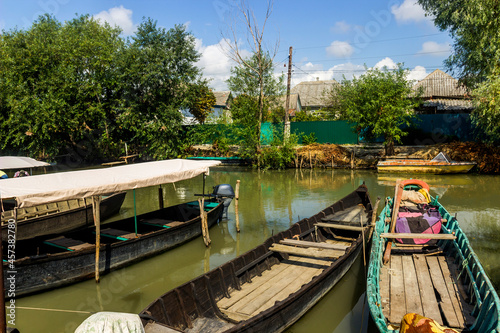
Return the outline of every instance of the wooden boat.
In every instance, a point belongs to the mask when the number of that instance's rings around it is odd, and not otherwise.
[[[366,186],[362,185],[352,193],[313,216],[297,222],[289,229],[279,233],[268,239],[262,244],[242,255],[164,294],[147,306],[140,314],[146,332],[279,332],[290,326],[324,296],[342,277],[349,269],[356,258],[364,249],[366,240],[370,238],[372,207]]]
[[[415,159],[394,159],[383,161],[379,161],[377,165],[377,171],[380,173],[416,173],[439,174],[446,174],[467,173],[477,164],[474,162],[458,162],[452,161],[442,153],[439,153],[433,160]]]
[[[367,284],[368,301],[371,315],[380,332],[389,332],[410,331],[406,326],[416,318],[422,325],[438,325],[453,329],[457,332],[500,332],[500,300],[457,220],[435,199],[429,197],[430,204],[421,204],[415,208],[414,201],[416,196],[428,189],[427,184],[419,180],[403,180],[395,193],[395,199],[387,198],[387,204],[377,220],[373,236]],[[415,232],[423,228],[427,228],[423,233]],[[440,329],[432,332],[444,332],[444,328]],[[390,261],[384,265],[384,259]],[[398,241],[392,242],[395,237]],[[403,200],[407,197],[413,199]]]
[[[59,287],[94,277],[96,257],[96,238],[94,227],[81,230],[67,233],[56,236],[36,238],[17,242],[16,247],[16,260],[9,260],[7,251],[4,252],[4,282],[6,286],[10,286],[9,277],[15,276],[15,295],[10,295],[7,287],[6,296],[10,298],[17,297]],[[177,205],[129,218],[102,225],[99,263],[100,273],[104,274],[148,257],[158,254],[199,236],[202,232],[199,205],[197,201]],[[205,201],[204,206],[207,213],[207,223],[209,228],[222,217],[223,203],[215,200]]]
[[[19,208],[17,212],[17,223],[16,240],[23,240],[45,235],[62,233],[81,228],[90,226],[94,224],[92,210],[92,203],[89,197],[86,199],[78,199],[66,200],[48,204],[44,204],[26,208]],[[100,206],[101,217],[103,220],[112,216],[117,213],[122,205],[125,198],[126,192],[120,192],[104,197],[102,200]],[[2,232],[2,236],[4,240],[8,238],[8,221],[14,218],[14,210],[9,210],[1,213]]]

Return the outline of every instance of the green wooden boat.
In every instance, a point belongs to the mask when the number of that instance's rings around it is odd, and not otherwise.
[[[428,185],[418,180],[401,181],[400,192],[396,189],[395,198],[387,198],[386,204],[377,221],[373,236],[369,269],[367,280],[367,297],[372,318],[380,332],[405,332],[410,317],[427,318],[418,323],[438,327],[432,332],[449,332],[444,330],[449,327],[457,332],[500,332],[500,299],[458,222],[436,199],[429,197],[429,205],[421,205],[416,208],[434,209],[435,213],[439,212],[439,223],[434,231],[415,232],[413,224],[405,233],[406,226],[411,226],[409,208],[413,204],[405,200],[411,192],[415,193]],[[399,212],[396,218],[392,218],[393,206]],[[402,202],[400,193],[404,193]],[[385,265],[384,260],[390,259]]]

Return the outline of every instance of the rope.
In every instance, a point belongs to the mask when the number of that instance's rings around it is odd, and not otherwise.
[[[46,308],[42,308],[26,307],[16,306],[16,309],[18,309],[35,310],[42,311],[63,312],[67,313],[71,313],[90,314],[94,314],[95,312],[84,311],[74,310],[55,309]]]

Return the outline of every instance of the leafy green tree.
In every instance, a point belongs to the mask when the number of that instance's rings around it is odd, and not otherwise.
[[[395,70],[382,69],[370,69],[358,78],[348,80],[344,77],[340,85],[336,86],[327,97],[332,118],[340,117],[340,118],[357,124],[358,134],[375,137],[384,136],[385,151],[386,155],[394,155],[394,142],[401,142],[401,137],[407,134],[401,129],[401,125],[409,125],[414,113],[414,108],[419,105],[418,94],[413,91],[411,82],[406,80],[407,71],[402,67],[400,63]]]
[[[204,81],[197,84],[191,84],[187,92],[186,100],[184,104],[186,108],[188,108],[190,112],[200,124],[204,123],[209,115],[213,112],[213,108],[216,102],[216,99],[214,94],[208,86],[206,81]]]
[[[452,1],[430,0],[418,0],[419,4],[423,7],[427,14],[433,17],[435,25],[441,30],[449,32],[454,41],[452,54],[444,63],[460,81],[470,88],[474,88],[476,84],[484,80],[492,71],[497,62],[491,59],[500,59],[500,3],[496,0],[458,0]]]
[[[260,148],[260,144],[261,122],[268,120],[275,120],[277,113],[284,112],[283,108],[280,104],[281,98],[285,91],[284,80],[284,76],[276,77],[273,72],[272,60],[270,56],[266,56],[266,69],[261,75],[257,75],[252,68],[258,64],[262,60],[255,54],[245,61],[251,66],[247,67],[235,67],[231,69],[232,76],[227,81],[229,89],[237,96],[230,110],[233,121],[237,124],[242,125],[249,134],[245,135],[244,145],[248,151],[249,155],[254,157]],[[262,80],[258,79],[262,76]]]
[[[185,106],[190,86],[200,81],[201,71],[193,64],[199,59],[199,55],[195,48],[195,39],[193,35],[187,32],[185,26],[177,25],[168,31],[163,28],[157,27],[157,23],[151,19],[147,19],[139,25],[136,35],[129,42],[121,57],[120,69],[121,73],[120,79],[122,95],[120,113],[118,119],[119,123],[131,133],[130,141],[140,145],[145,145],[147,151],[153,156],[158,158],[173,157],[178,155],[182,139],[181,134],[182,117],[179,110]]]
[[[121,31],[108,25],[102,25],[89,16],[81,16],[62,24],[50,15],[42,15],[38,19],[29,30],[18,30],[4,31],[0,38],[0,114],[2,118],[0,136],[3,149],[10,149],[41,157],[53,156],[71,151],[77,151],[84,158],[91,159],[95,151],[92,146],[106,145],[106,141],[112,141],[113,130],[109,125],[113,115],[113,95],[116,85],[112,70],[116,50],[123,46],[123,41],[119,36]]]
[[[487,136],[486,141],[493,143],[500,143],[500,67],[497,67],[487,79],[478,85],[478,86],[473,92],[474,99],[476,103],[476,108],[472,114],[473,120],[476,124]]]

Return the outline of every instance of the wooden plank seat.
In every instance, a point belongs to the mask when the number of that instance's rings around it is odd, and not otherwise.
[[[216,202],[204,202],[204,210],[207,211],[208,211],[218,206],[220,204]],[[196,201],[192,201],[194,202],[190,202],[186,203],[187,206],[191,208],[194,208],[199,209],[199,203]]]
[[[345,254],[345,251],[331,249],[313,248],[304,248],[274,243],[269,249],[270,251],[283,253],[300,256],[327,259],[336,259]]]
[[[55,238],[44,241],[43,243],[47,245],[63,249],[70,251],[75,251],[88,248],[93,248],[96,246],[93,244],[87,243],[82,241],[70,238],[68,238],[64,236],[60,236]]]
[[[313,224],[317,227],[329,228],[334,229],[343,230],[356,231],[360,231],[365,230],[369,227],[365,226],[366,227],[356,226],[346,225],[330,223],[324,223],[320,222],[315,224]]]
[[[338,244],[322,243],[305,241],[301,240],[291,239],[283,239],[285,240],[280,240],[280,244],[295,246],[302,247],[312,247],[325,249],[329,249],[345,251],[349,246],[348,245]]]
[[[170,228],[183,224],[184,222],[177,221],[165,219],[155,218],[151,219],[141,219],[139,222],[146,225],[156,226],[157,227]]]
[[[127,231],[120,230],[111,228],[101,229],[100,235],[106,237],[115,239],[120,240],[126,240],[133,239],[137,238],[135,233],[131,233]],[[137,236],[141,236],[138,233]]]
[[[364,225],[366,224],[368,220],[366,217],[366,212],[364,206],[360,204],[347,209],[335,212],[332,214],[327,215],[320,220],[326,222],[332,222],[344,224],[355,225],[361,225],[362,220]]]
[[[452,240],[456,239],[456,236],[452,234],[436,234],[416,233],[381,233],[380,237],[385,238],[390,238],[411,239],[429,239],[448,240]]]

